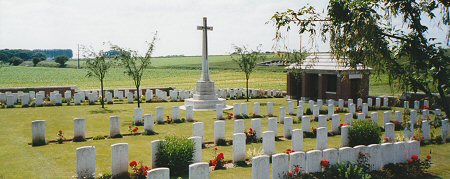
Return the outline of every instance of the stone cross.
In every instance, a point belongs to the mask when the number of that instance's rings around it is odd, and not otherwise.
[[[207,32],[208,30],[212,31],[213,29],[213,27],[209,26],[207,26],[207,17],[203,17],[203,26],[197,26],[197,30],[202,30],[203,32],[203,36],[202,55],[203,59],[202,64],[202,72],[201,81],[210,81],[209,74],[208,54],[208,47]]]

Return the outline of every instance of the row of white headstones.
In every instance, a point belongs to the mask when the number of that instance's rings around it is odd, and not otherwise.
[[[44,91],[34,92],[33,90],[26,93],[20,91],[16,93],[7,92],[5,93],[0,93],[0,102],[5,103],[8,107],[12,107],[20,102],[21,106],[28,106],[34,99],[36,106],[41,106],[44,104],[44,100],[46,96]],[[51,92],[49,96],[51,102],[57,105],[61,105],[63,102],[63,97],[68,102],[70,102],[72,98],[75,105],[81,105],[86,99],[91,103],[97,102],[99,98],[99,91],[95,90],[91,91],[78,91],[72,97],[72,91],[68,90],[64,92],[64,95],[61,94],[56,90]],[[193,96],[193,92],[188,90],[169,90],[169,97],[166,91],[155,89],[156,90],[146,89],[145,96],[145,101],[150,103],[154,98],[164,101],[168,101],[168,96],[171,101],[177,101],[187,99]],[[132,103],[137,96],[137,92],[132,93],[127,90],[121,90],[115,89],[112,94],[109,90],[105,92],[105,101],[108,103],[113,103],[114,98],[121,100],[127,99],[127,103]],[[243,88],[236,89],[218,89],[217,92],[218,96],[222,98],[238,98],[246,95]],[[274,90],[269,90],[249,89],[251,97],[261,97],[265,95],[269,97],[282,96],[283,92]]]
[[[296,151],[289,154],[281,153],[270,155],[263,154],[252,158],[252,178],[257,179],[266,179],[270,178],[270,168],[269,157],[272,157],[272,179],[284,178],[288,171],[296,167],[307,173],[321,172],[321,160],[327,160],[331,166],[338,163],[357,163],[359,157],[361,153],[366,156],[371,170],[380,170],[384,165],[392,163],[405,163],[413,155],[420,156],[420,142],[413,140],[412,141],[391,143],[375,144],[367,146],[361,145],[353,147],[344,147],[337,149],[333,148],[329,148],[322,150],[313,150],[306,152],[300,151]],[[94,146],[84,146],[76,149],[77,162],[76,165],[76,173],[79,178],[86,177],[95,176],[96,170],[96,150]],[[202,150],[201,137],[192,137],[188,139],[193,140],[195,148],[193,162],[189,167],[189,178],[195,179],[202,178],[209,178],[210,174],[209,165],[205,162],[201,162]],[[111,167],[113,176],[116,176],[128,173],[128,143],[119,143],[112,146],[112,163]],[[155,159],[157,154],[158,145],[164,142],[163,140],[156,140],[151,142],[152,150],[152,169],[147,173],[147,178],[153,178],[164,179],[170,177],[170,172],[168,168],[158,168],[155,163]],[[241,133],[235,133],[233,143],[233,162],[245,161],[245,134]]]
[[[268,125],[269,131],[274,131],[276,136],[278,132],[278,123],[284,124],[284,137],[289,138],[292,136],[293,122],[293,117],[286,117],[286,112],[284,107],[280,107],[280,114],[279,119],[272,117],[268,117]],[[147,114],[143,115],[143,108],[134,108],[134,123],[143,122],[145,131],[153,131],[154,125],[154,119],[153,114]],[[33,145],[40,145],[45,139],[45,121],[41,120],[33,121]],[[391,140],[395,139],[394,130],[395,126],[391,121],[392,111],[384,111],[384,125],[386,137]],[[81,118],[74,119],[74,138],[81,139],[85,139],[86,127],[86,120]],[[414,125],[418,122],[417,112],[414,110],[410,110],[410,128],[405,128],[405,138],[409,138],[413,137],[414,131]],[[311,132],[310,123],[311,119],[310,116],[302,116],[303,106],[298,106],[298,111],[297,115],[301,114],[301,133],[306,132]],[[428,110],[423,110],[422,132],[425,140],[431,139],[429,121],[427,120]],[[120,120],[118,116],[112,116],[110,119],[110,136],[114,136],[120,134]],[[225,121],[216,121],[215,125],[215,142],[220,139],[224,139],[225,133]],[[331,114],[331,131],[335,133],[339,133],[339,128],[341,123],[339,114]],[[324,132],[324,136],[329,130],[324,130],[320,127],[327,127],[327,115],[318,115],[318,133]],[[261,119],[252,119],[252,129],[256,131],[256,136],[261,139]],[[156,107],[156,121],[159,125],[164,123],[164,107]],[[244,120],[235,120],[235,126],[234,133],[244,133]],[[194,121],[194,112],[192,106],[186,106],[186,121]],[[180,109],[177,105],[172,108],[172,120],[180,119]],[[448,119],[441,121],[443,126],[441,129],[443,137],[446,137],[448,132]],[[194,132],[200,132],[203,138],[203,123],[194,123]],[[222,105],[217,105],[216,119],[223,119]],[[345,115],[345,122],[348,126],[352,124],[353,116],[349,113]],[[371,112],[371,119],[373,123],[378,124],[378,112]],[[396,110],[395,121],[402,122],[402,112]],[[260,103],[254,102],[254,113],[259,115],[260,107]],[[247,107],[246,103],[242,104],[235,104],[234,107],[235,112],[242,107]],[[273,108],[273,103],[267,102],[268,112]],[[347,135],[347,130],[346,128],[341,131],[343,137]],[[346,146],[348,140],[343,140],[343,146]],[[365,116],[360,118],[358,114],[358,120],[364,120]],[[331,103],[328,109],[334,109]],[[440,110],[435,110],[435,115],[441,115],[436,112]],[[196,125],[199,125],[198,130]]]

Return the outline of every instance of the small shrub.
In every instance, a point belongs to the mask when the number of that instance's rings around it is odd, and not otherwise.
[[[313,114],[311,109],[309,108],[307,108],[305,114],[306,115],[312,115]]]
[[[226,140],[224,139],[218,139],[216,143],[217,146],[226,146],[227,144]]]
[[[113,136],[109,136],[112,138],[123,138],[123,135],[119,134],[117,134]]]
[[[100,173],[97,178],[98,179],[112,179],[113,177],[111,173],[102,173],[104,174]],[[124,177],[126,177],[125,175]],[[127,174],[128,176],[128,173]]]
[[[62,130],[59,130],[57,134],[57,139],[56,140],[58,144],[62,144],[66,138],[65,138]]]
[[[381,136],[381,132],[378,126],[370,121],[368,120],[357,120],[352,122],[352,127],[349,131],[349,146],[354,147],[352,146],[362,145],[379,144],[381,139],[380,136]]]
[[[167,136],[164,141],[158,147],[156,155],[156,166],[161,167],[167,167],[170,169],[171,175],[176,175],[185,174],[188,172],[189,166],[192,163],[194,155],[194,150],[195,150],[193,141],[185,137]]]
[[[145,130],[143,134],[144,135],[154,135],[157,133],[152,130]]]
[[[94,137],[93,136],[93,140],[104,140],[105,138],[106,137],[102,135],[98,135]]]
[[[256,143],[261,142],[261,139],[258,139],[256,135],[256,131],[251,128],[247,131],[244,131],[244,132],[246,136],[246,143],[248,144],[252,143]]]

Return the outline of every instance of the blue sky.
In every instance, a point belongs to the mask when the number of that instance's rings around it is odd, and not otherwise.
[[[120,0],[0,0],[0,49],[6,48],[37,49],[70,48],[75,51],[78,44],[93,46],[96,50],[108,48],[102,42],[108,42],[143,52],[146,47],[145,41],[151,40],[153,34],[157,29],[159,36],[154,53],[155,56],[168,55],[201,55],[201,31],[196,30],[196,25],[201,25],[203,16],[207,16],[209,25],[213,26],[215,30],[208,34],[210,54],[227,54],[232,52],[232,45],[247,45],[251,48],[255,48],[258,44],[262,44],[262,51],[273,50],[275,29],[272,24],[265,24],[276,11],[282,11],[288,8],[297,9],[305,5],[310,4],[321,10],[326,8],[327,0],[309,0],[305,1],[293,0],[154,0],[134,0],[130,1]],[[294,31],[288,34],[286,41],[290,49],[297,49],[299,45],[299,35]],[[444,43],[448,29],[431,28],[432,35]],[[329,49],[326,44],[319,44],[318,50],[325,51]],[[308,44],[308,39],[306,35],[302,38],[303,44]],[[437,24],[430,21],[430,25]]]

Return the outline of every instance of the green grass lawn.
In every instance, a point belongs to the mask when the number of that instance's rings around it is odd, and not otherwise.
[[[61,68],[47,67],[40,65],[37,67],[15,66],[0,68],[0,87],[4,88],[9,87],[27,87],[50,86],[76,86],[80,89],[100,89],[99,83],[96,78],[87,78],[85,69],[76,69],[77,60],[71,60],[67,63],[69,68]],[[201,57],[178,57],[162,58],[152,58],[152,68],[146,70],[142,82],[142,87],[174,87],[180,89],[194,89],[196,82],[201,77]],[[228,88],[245,87],[245,74],[239,70],[237,65],[230,57],[231,56],[210,56],[209,60],[211,72],[211,79],[214,81],[217,88]],[[250,78],[249,83],[250,88],[286,90],[286,74],[283,67],[264,67],[258,66]],[[124,74],[122,68],[113,68],[107,75],[105,81],[105,88],[134,88],[132,80]],[[370,81],[370,95],[399,95],[399,92],[390,90],[388,83],[387,76],[382,75],[378,78],[373,76]],[[84,60],[81,60],[81,66],[84,67]],[[47,65],[55,62],[47,62],[43,65]]]
[[[138,104],[116,104],[107,106],[107,110],[101,110],[99,105],[66,106],[52,107],[22,108],[0,109],[0,120],[2,124],[0,130],[0,178],[69,178],[75,174],[76,166],[76,148],[83,146],[96,146],[97,173],[111,172],[111,144],[124,142],[129,144],[129,160],[143,161],[146,165],[151,163],[151,140],[162,139],[167,135],[192,136],[192,123],[155,125],[155,131],[160,134],[151,136],[131,136],[118,139],[111,139],[74,143],[70,142],[63,144],[53,144],[37,147],[32,147],[28,144],[31,140],[31,121],[40,119],[46,121],[46,128],[47,140],[54,140],[58,130],[63,130],[66,138],[73,138],[73,119],[77,117],[87,118],[87,137],[109,134],[109,116],[116,115],[120,116],[122,133],[128,133],[127,128],[132,123],[133,109]],[[450,144],[442,145],[429,145],[421,148],[422,157],[431,151],[433,158],[432,173],[446,178],[450,177]],[[212,178],[251,178],[251,167],[239,167],[223,171],[214,171],[210,174]],[[215,112],[195,112],[195,120],[204,122],[205,128],[205,142],[213,141],[213,124],[215,120]],[[249,113],[253,112],[253,102],[261,102],[261,114],[266,114],[266,107],[263,103],[270,101],[275,103],[275,116],[279,113],[278,107],[287,105],[286,99],[265,99],[251,100],[249,107]],[[172,102],[168,103],[143,103],[144,113],[155,113],[155,107],[162,105],[165,109],[165,115],[171,115],[171,107],[182,105],[182,102]],[[276,152],[282,152],[291,147],[291,141],[276,141]],[[226,138],[231,140],[234,124],[233,120],[226,120]],[[224,152],[226,160],[232,160],[232,146],[219,147],[219,152]],[[305,150],[315,149],[316,140],[305,138],[304,142]],[[340,136],[329,137],[329,147],[340,147]],[[208,162],[212,157],[212,149],[202,149],[203,155],[203,161]],[[262,144],[248,144],[246,149],[261,148]],[[267,130],[267,118],[262,118],[262,131]],[[227,105],[246,102],[243,100],[228,100]],[[251,125],[251,119],[245,119],[245,128],[248,129]],[[283,135],[283,126],[279,124],[278,136]],[[296,123],[293,128],[301,128],[301,123]],[[312,121],[311,126],[317,127],[317,123]],[[181,116],[185,115],[184,111],[181,111]],[[342,122],[345,116],[340,116]],[[328,122],[329,128],[331,128],[331,122]],[[382,116],[381,110],[378,116]],[[140,127],[141,132],[144,127]],[[379,121],[383,121],[381,117]]]

